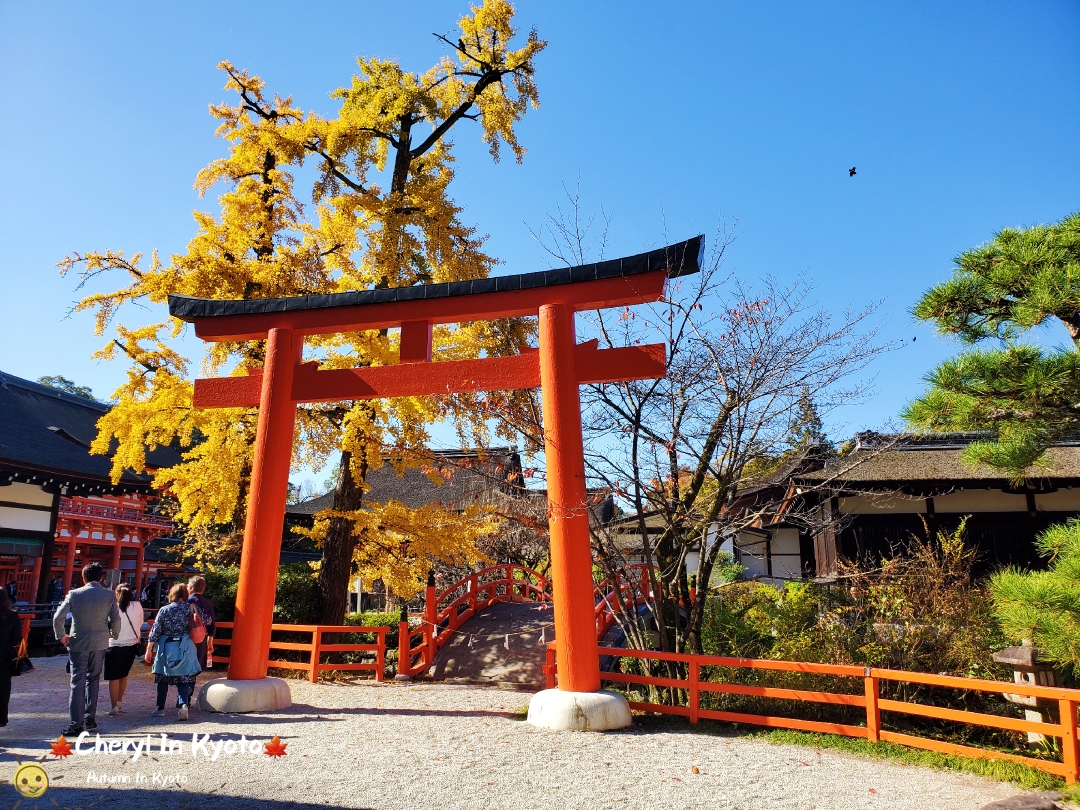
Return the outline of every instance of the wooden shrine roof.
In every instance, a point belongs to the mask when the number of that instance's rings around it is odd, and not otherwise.
[[[114,494],[129,490],[148,491],[151,487],[151,478],[148,474],[125,471],[119,485],[114,487],[109,480],[112,463],[108,455],[90,455],[89,446],[97,434],[96,422],[110,409],[111,405],[90,400],[0,372],[0,472],[5,476],[22,480],[37,476],[39,483],[55,479],[56,484],[68,486],[71,494],[86,494],[91,490]],[[147,463],[154,467],[167,467],[179,462],[180,456],[166,447],[147,452]]]

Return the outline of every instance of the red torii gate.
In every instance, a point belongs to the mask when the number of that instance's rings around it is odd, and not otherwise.
[[[598,350],[595,342],[576,345],[574,312],[661,301],[668,278],[698,272],[704,239],[700,236],[647,253],[571,268],[459,282],[278,299],[230,301],[169,296],[170,315],[194,323],[196,335],[206,341],[267,340],[264,369],[249,376],[195,380],[195,407],[259,407],[250,495],[241,558],[232,649],[227,679],[209,682],[198,697],[201,707],[225,711],[269,710],[289,705],[288,685],[266,674],[297,403],[541,387],[548,486],[551,568],[559,675],[558,694],[532,704],[529,719],[550,727],[609,728],[629,724],[629,710],[604,704],[613,693],[592,694],[600,689],[579,391],[580,384],[661,378],[666,372],[664,344]],[[540,348],[515,356],[432,363],[432,325],[538,315]],[[305,335],[401,328],[399,365],[319,371],[316,362],[301,363]],[[562,713],[578,719],[563,722]]]

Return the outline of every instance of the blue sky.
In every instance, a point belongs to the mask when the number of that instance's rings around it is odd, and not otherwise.
[[[880,300],[885,337],[908,343],[876,364],[877,396],[834,417],[837,434],[880,425],[921,389],[921,376],[956,347],[912,322],[907,310],[924,289],[948,275],[952,257],[1003,228],[1056,220],[1080,207],[1080,6],[1070,0],[952,3],[547,2],[518,2],[519,27],[535,26],[550,46],[537,60],[542,107],[528,114],[519,131],[527,159],[493,165],[475,130],[459,126],[455,197],[511,273],[546,266],[528,230],[562,202],[562,185],[580,182],[586,207],[613,213],[610,254],[629,254],[661,243],[666,229],[675,238],[713,230],[719,215],[738,221],[739,236],[728,264],[744,278],[808,276],[822,305],[837,310]],[[223,153],[206,106],[227,98],[216,62],[225,58],[265,78],[271,91],[293,96],[299,107],[332,113],[331,90],[348,83],[358,54],[397,57],[407,69],[424,70],[444,52],[430,32],[448,32],[465,9],[465,3],[38,3],[0,1],[0,94],[6,103],[0,143],[0,369],[26,378],[61,373],[107,397],[122,379],[123,367],[89,360],[98,344],[89,316],[64,317],[76,296],[74,279],[58,277],[54,263],[73,250],[181,251],[194,232],[192,209],[214,210],[191,189],[196,170]],[[148,322],[159,313],[130,312],[127,322]],[[1059,343],[1065,336],[1050,329],[1042,340]]]

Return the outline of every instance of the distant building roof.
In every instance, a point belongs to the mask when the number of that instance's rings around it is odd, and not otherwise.
[[[988,438],[988,434],[974,433],[931,434],[912,436],[887,436],[865,432],[856,436],[856,448],[850,455],[827,463],[822,469],[795,476],[806,481],[823,481],[834,477],[840,482],[976,482],[999,483],[1007,481],[1008,476],[998,469],[985,466],[973,467],[962,459],[963,451],[971,442]],[[1040,479],[1080,479],[1080,441],[1063,441],[1050,447],[1046,455],[1047,467],[1037,471],[1033,477]]]
[[[394,466],[388,462],[378,469],[369,471],[365,482],[371,489],[364,495],[363,502],[385,503],[395,499],[411,509],[430,504],[439,504],[449,508],[461,508],[480,499],[484,494],[494,489],[506,492],[514,489],[523,490],[521,459],[515,447],[500,447],[478,451],[432,450],[430,458],[423,467],[408,467],[398,476]],[[296,516],[310,516],[333,506],[334,493],[330,492],[303,502],[286,506],[286,514]],[[437,473],[435,482],[425,469]]]
[[[146,490],[150,488],[150,475],[126,470],[118,487],[113,487],[110,481],[111,460],[107,456],[90,454],[89,446],[97,434],[96,423],[112,406],[100,403],[0,372],[0,474],[4,481],[40,479],[43,484],[52,479],[69,489],[69,494],[78,494],[92,488],[108,493],[127,490]],[[169,448],[160,447],[147,454],[148,467],[167,467],[179,462],[180,456]]]

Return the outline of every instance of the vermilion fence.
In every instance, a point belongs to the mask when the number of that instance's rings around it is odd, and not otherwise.
[[[275,650],[307,652],[308,661],[297,661],[271,657],[269,667],[307,671],[311,682],[316,684],[320,673],[334,671],[372,671],[376,681],[384,681],[387,627],[303,625],[272,624],[272,632],[309,634],[309,642],[274,641],[273,636],[270,644],[271,656]],[[326,633],[337,634],[376,634],[376,644],[345,643],[324,643],[323,638]],[[323,662],[322,655],[330,653],[359,653],[373,654],[375,661],[353,662]],[[231,647],[231,638],[214,637],[214,663],[229,663],[229,657],[218,652],[221,647]],[[232,630],[233,622],[216,622],[216,628]]]
[[[599,655],[675,662],[685,667],[687,678],[671,678],[616,672],[600,672],[603,681],[686,690],[687,705],[669,705],[631,700],[632,710],[686,716],[692,724],[704,719],[859,737],[875,742],[881,740],[917,748],[970,757],[1013,760],[1062,777],[1071,785],[1080,779],[1080,750],[1077,739],[1077,705],[1080,700],[1080,690],[863,667],[628,650],[601,646]],[[1062,762],[957,744],[887,730],[882,727],[882,713],[904,714],[1019,732],[1032,732],[1061,739]],[[938,707],[929,704],[881,699],[879,685],[882,680],[956,689],[1033,697],[1058,702],[1060,722],[1055,724]],[[701,693],[726,693],[795,701],[806,701],[864,708],[866,720],[864,726],[706,709],[701,706]],[[863,694],[847,694],[707,681],[702,679],[702,666],[795,672],[846,677],[863,681]],[[548,644],[545,672],[548,688],[555,688],[557,671],[555,644]]]

